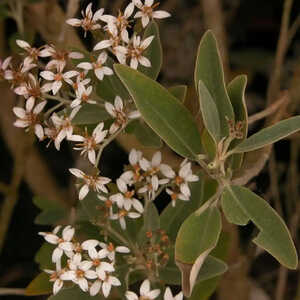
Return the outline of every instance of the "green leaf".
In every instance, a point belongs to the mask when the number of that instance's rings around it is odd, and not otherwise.
[[[95,296],[90,296],[90,294],[86,292],[83,292],[77,285],[75,286],[70,288],[66,288],[59,291],[56,295],[53,295],[47,299],[50,300],[64,300],[68,299],[77,300],[102,300],[103,298],[104,297],[99,294]]]
[[[227,136],[228,134],[228,127],[226,117],[231,120],[234,120],[234,114],[232,106],[225,86],[224,75],[222,64],[216,40],[212,32],[210,30],[205,33],[200,42],[197,55],[194,78],[196,90],[198,90],[198,85],[200,80],[202,80],[212,97],[215,102],[216,106],[218,110],[221,127],[221,133],[222,137]]]
[[[26,288],[25,293],[26,296],[35,296],[42,295],[51,294],[52,292],[53,283],[49,281],[49,274],[48,274],[44,272],[42,273],[41,273],[36,277],[32,280]]]
[[[215,207],[209,207],[200,214],[197,211],[189,216],[182,225],[178,233],[175,245],[175,258],[177,261],[189,264],[193,264],[200,255],[207,250],[215,247],[217,243],[221,229],[221,218],[219,210]]]
[[[51,261],[52,254],[56,246],[48,243],[43,243],[43,244],[36,254],[34,260],[39,266],[40,269],[51,269],[55,268],[55,264]]]
[[[285,120],[283,120],[269,127],[265,128],[254,134],[245,140],[234,148],[234,153],[241,153],[255,150],[271,144],[292,134],[300,130],[300,116],[296,116]]]
[[[207,155],[210,160],[212,160],[215,158],[216,152],[216,144],[214,140],[206,128],[204,128],[201,135],[201,140],[203,147],[204,148]]]
[[[115,70],[130,93],[143,117],[148,124],[174,151],[183,156],[193,160],[197,159],[197,155],[202,152],[201,139],[196,123],[191,114],[180,102],[180,101],[167,91],[164,87],[137,71],[123,65],[115,65]]]
[[[248,127],[248,115],[247,108],[245,100],[245,92],[247,81],[247,75],[240,75],[233,79],[229,84],[227,88],[228,94],[232,104],[234,110],[235,116],[235,121],[243,121],[243,129],[242,127],[243,134],[243,138],[239,140],[235,140],[230,144],[231,148],[235,147],[235,146],[243,141],[247,137]],[[243,154],[233,154],[231,164],[232,169],[237,169],[241,167],[243,159]]]
[[[184,103],[186,97],[187,91],[187,86],[185,85],[179,85],[171,87],[168,90],[170,93],[183,103]]]
[[[190,296],[196,281],[198,275],[206,258],[211,251],[217,244],[221,230],[221,216],[219,210],[215,207],[210,206],[203,211],[197,211],[187,218],[181,227],[177,236],[175,244],[175,260],[182,273],[182,288],[183,292],[186,297]]]
[[[143,52],[143,56],[147,57],[150,61],[151,63],[151,67],[145,67],[141,65],[139,65],[138,70],[147,76],[155,80],[158,76],[161,69],[162,63],[162,58],[163,56],[161,43],[160,39],[159,28],[156,22],[153,20],[146,28],[145,32],[144,33],[143,39],[145,39],[150,36],[154,35],[154,38],[148,48]]]
[[[198,89],[199,97],[200,108],[202,113],[202,117],[206,128],[216,143],[217,144],[220,140],[220,136],[221,132],[219,115],[217,107],[210,93],[204,83],[200,80]]]
[[[189,202],[178,200],[174,208],[171,202],[163,211],[160,216],[161,228],[165,230],[171,240],[175,241],[178,232],[181,225],[188,216],[198,209],[201,205],[215,194],[217,187],[217,183],[216,181],[198,173],[199,177],[200,177],[199,181],[191,183],[189,185],[191,192],[191,196]]]
[[[130,128],[126,130],[129,134],[134,134],[138,140],[143,146],[148,147],[154,148],[158,148],[162,147],[162,142],[159,136],[141,119],[137,120],[134,120],[126,127],[130,126]]]
[[[111,117],[104,108],[100,107],[97,105],[90,104],[86,104],[81,107],[81,108],[72,121],[73,126],[74,125],[81,125],[96,124],[103,121],[110,119]]]
[[[234,218],[233,213],[228,213],[227,207],[224,212],[228,218],[234,221],[240,221],[240,223],[246,223],[246,218],[254,223],[260,230],[259,235],[252,241],[264,249],[277,259],[281,264],[291,269],[296,269],[298,264],[297,253],[288,229],[281,217],[277,213],[269,204],[260,197],[248,189],[240,186],[227,186],[224,191],[223,195],[223,199],[225,198],[227,202],[234,202],[231,206],[239,216]]]
[[[120,96],[123,100],[130,99],[130,96],[126,89],[118,77],[114,74],[110,76],[104,76],[103,80],[101,81],[97,81],[96,88],[97,95],[106,101],[110,102],[114,102],[116,96]],[[113,68],[114,60],[109,57],[108,56],[106,64],[109,68]]]
[[[208,300],[212,295],[216,289],[219,281],[220,280],[219,277],[217,277],[204,281],[200,282],[196,284],[191,295],[188,299],[191,300]]]
[[[43,197],[41,197],[37,196],[33,198],[33,202],[36,206],[42,210],[42,212],[36,217],[34,221],[36,224],[45,225],[51,225],[56,223],[64,218],[68,215],[68,212],[66,208],[62,206],[62,204],[58,202],[52,201],[49,200]]]

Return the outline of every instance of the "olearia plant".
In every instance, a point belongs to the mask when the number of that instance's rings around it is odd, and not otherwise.
[[[82,28],[85,36],[90,32],[96,41],[92,52],[61,49],[49,44],[36,49],[23,39],[15,41],[25,54],[21,64],[16,64],[14,58],[9,57],[0,62],[0,78],[8,81],[13,91],[24,98],[24,105],[14,107],[13,111],[17,118],[14,125],[34,133],[39,141],[49,144],[53,141],[56,149],[60,149],[65,140],[71,142],[85,159],[88,167],[83,170],[76,168],[68,169],[77,181],[78,202],[71,212],[58,208],[47,208],[38,197],[34,201],[44,210],[38,218],[40,223],[55,225],[54,231],[38,233],[46,241],[35,258],[42,271],[27,288],[27,295],[54,293],[49,299],[113,299],[144,300],[161,299],[168,300],[188,298],[198,299],[198,286],[205,280],[214,278],[217,285],[218,276],[226,272],[227,266],[218,253],[226,253],[226,239],[222,234],[222,213],[229,223],[243,226],[252,221],[259,231],[253,242],[268,252],[287,268],[296,269],[298,264],[297,254],[287,227],[281,218],[269,204],[249,189],[237,184],[241,170],[247,170],[247,153],[259,150],[299,130],[300,115],[279,122],[248,137],[248,116],[245,101],[246,75],[238,76],[226,86],[216,39],[211,31],[206,32],[200,43],[197,55],[194,80],[202,118],[202,127],[197,124],[193,114],[185,107],[186,87],[182,85],[166,89],[156,81],[162,64],[162,52],[158,27],[155,20],[169,17],[170,13],[160,10],[154,0],[133,0],[118,16],[106,15],[103,8],[93,12],[91,4],[82,12],[82,19],[72,18],[66,21],[69,25]],[[181,164],[176,167],[164,163],[161,152],[157,151],[149,161],[140,150],[132,149],[129,154],[129,162],[116,182],[101,174],[101,158],[104,148],[125,131],[134,134],[145,146],[160,147],[163,141],[182,158]],[[170,197],[170,204],[159,214],[155,201],[164,190]],[[182,292],[172,292],[170,287],[181,286]],[[70,220],[70,225],[59,224],[61,219]]]

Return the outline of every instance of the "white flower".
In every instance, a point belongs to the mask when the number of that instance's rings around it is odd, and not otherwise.
[[[77,82],[77,89],[75,90],[76,98],[71,102],[70,107],[73,108],[74,108],[82,104],[83,103],[95,104],[98,103],[94,100],[91,100],[90,97],[93,88],[90,86],[86,88],[83,83],[79,82]]]
[[[30,97],[26,102],[26,104],[25,109],[19,107],[15,107],[14,106],[13,111],[18,118],[14,123],[14,126],[23,128],[27,128],[33,127],[36,135],[40,140],[43,139],[44,135],[44,131],[42,126],[40,123],[38,116],[42,111],[46,105],[47,101],[44,101],[38,104],[34,107],[35,101],[34,97]]]
[[[129,24],[128,20],[131,16],[134,10],[134,3],[130,2],[127,6],[124,11],[124,15],[122,12],[119,12],[118,17],[116,17],[109,15],[102,15],[101,20],[107,23],[110,32],[114,32],[118,30],[119,29],[121,36],[122,40],[128,44],[129,40],[127,28]],[[113,28],[114,26],[118,28]]]
[[[140,201],[133,197],[136,191],[132,190],[128,190],[128,188],[126,182],[120,178],[117,179],[117,184],[118,188],[121,193],[116,194],[111,196],[110,198],[115,202],[116,202],[119,208],[123,208],[124,207],[127,211],[131,210],[132,205],[139,213],[143,213],[144,209],[143,210],[143,206]]]
[[[81,106],[78,106],[72,110],[69,116],[60,116],[60,117],[55,113],[52,114],[51,119],[56,129],[56,135],[54,143],[57,150],[60,150],[60,145],[62,141],[66,138],[69,139],[73,134],[73,128],[72,121],[75,116],[79,110]]]
[[[59,91],[63,84],[63,81],[67,82],[67,83],[72,85],[74,83],[69,79],[71,78],[78,75],[80,73],[77,71],[70,71],[63,73],[62,73],[64,66],[59,65],[61,66],[57,69],[57,73],[55,73],[51,71],[42,71],[40,74],[41,77],[49,81],[53,81],[53,82],[45,84],[44,88],[51,90],[54,96]]]
[[[83,172],[81,170],[74,168],[69,169],[69,170],[72,174],[78,178],[82,179],[84,181],[84,185],[81,188],[79,194],[79,200],[81,200],[85,198],[85,197],[88,193],[90,188],[99,193],[101,191],[105,193],[108,193],[108,189],[104,186],[111,181],[111,179],[106,177],[103,177],[95,175],[87,175]]]
[[[71,241],[73,237],[75,232],[74,228],[70,226],[66,226],[63,230],[62,233],[62,237],[59,237],[57,234],[61,227],[62,226],[57,226],[53,231],[53,232],[46,233],[48,232],[39,232],[40,235],[44,236],[45,240],[51,244],[57,245],[52,254],[52,260],[54,263],[59,262],[64,252],[68,251],[69,252],[73,250],[74,248],[73,244]]]
[[[64,275],[64,270],[57,269],[56,271],[47,269],[46,269],[43,271],[51,275],[50,276],[49,282],[54,282],[53,287],[53,293],[54,295],[58,293],[61,289],[63,287]]]
[[[191,193],[188,184],[190,182],[195,182],[199,180],[199,178],[198,176],[193,174],[192,171],[191,167],[191,163],[186,160],[185,160],[181,163],[180,168],[180,169],[177,176],[174,179],[175,182],[178,187],[179,185],[180,191],[181,193],[187,197],[190,197]]]
[[[125,217],[131,218],[134,219],[138,218],[142,215],[139,213],[135,212],[131,212],[124,209],[119,209],[117,213],[113,213],[110,217],[111,220],[119,220],[120,225],[123,230],[127,229],[126,228],[126,222]]]
[[[105,108],[110,115],[115,119],[114,123],[113,123],[110,128],[108,133],[113,134],[119,130],[119,129],[124,127],[124,126],[127,122],[127,118],[132,119],[137,118],[141,115],[138,111],[134,111],[130,113],[126,114],[123,103],[122,99],[118,96],[116,96],[114,101],[114,105],[108,102],[105,102]]]
[[[167,287],[164,294],[164,300],[183,300],[183,293],[181,292],[179,293],[175,296],[173,296],[173,295],[170,288],[168,287]]]
[[[175,207],[176,203],[176,200],[179,199],[184,201],[188,201],[190,199],[189,196],[184,195],[186,194],[181,193],[177,193],[172,190],[168,188],[166,190],[167,194],[169,194],[171,198],[172,202],[172,206]]]
[[[29,56],[32,60],[37,61],[39,57],[45,57],[44,55],[45,53],[43,49],[43,47],[37,48],[31,47],[29,43],[23,40],[16,39],[16,43],[19,47],[23,49],[28,53],[28,58]]]
[[[87,153],[89,161],[93,164],[97,163],[96,162],[96,151],[98,147],[98,146],[104,139],[107,134],[108,131],[106,130],[103,131],[104,123],[102,122],[97,125],[97,126],[93,131],[92,136],[88,136],[87,131],[85,137],[78,135],[72,135],[69,139],[70,141],[81,142],[78,144],[76,144],[75,150],[81,150],[81,155]]]
[[[132,42],[129,46],[127,55],[131,58],[130,64],[130,68],[137,69],[139,63],[145,67],[151,67],[151,63],[149,59],[142,55],[144,51],[148,48],[154,38],[154,36],[153,35],[148,37],[142,41],[140,37],[141,36],[134,35],[133,38]]]
[[[46,45],[42,51],[42,57],[51,57],[52,59],[48,62],[46,66],[46,70],[49,70],[54,68],[59,69],[63,69],[66,65],[68,59],[81,59],[85,56],[81,53],[77,52],[69,52],[64,50],[56,49],[54,45]]]
[[[92,3],[90,3],[86,8],[85,12],[83,11],[81,12],[83,19],[72,18],[67,20],[66,23],[72,26],[78,27],[82,27],[84,30],[86,36],[86,32],[98,29],[102,28],[100,27],[102,26],[96,22],[101,18],[101,17],[104,11],[104,9],[103,8],[98,10],[93,14],[92,9]]]
[[[150,282],[147,278],[146,280],[144,280],[140,287],[140,297],[138,297],[135,293],[131,291],[127,291],[125,295],[128,300],[132,300],[147,299],[152,300],[158,297],[160,293],[160,291],[161,290],[157,289],[151,291],[150,288]]]
[[[14,89],[14,92],[18,95],[20,95],[26,98],[32,97],[36,99],[36,98],[40,98],[42,97],[42,93],[47,92],[47,90],[43,88],[40,87],[40,83],[39,82],[33,74],[29,73],[28,74],[28,78],[26,82],[25,82],[20,86]]]
[[[87,62],[83,62],[77,65],[77,67],[86,70],[91,70],[93,69],[96,76],[99,80],[103,80],[104,76],[107,75],[109,76],[114,74],[113,73],[112,69],[104,65],[107,59],[107,54],[106,52],[102,52],[98,57],[97,61],[93,63]]]
[[[100,247],[103,248],[99,251],[99,255],[106,257],[112,261],[115,261],[115,258],[116,252],[121,253],[128,253],[130,252],[129,248],[128,248],[124,246],[119,246],[115,247],[111,242],[108,244],[106,244],[102,242],[100,242]]]
[[[169,181],[169,179],[158,179],[158,176],[156,175],[152,175],[154,176],[147,176],[146,179],[146,184],[138,190],[138,193],[144,194],[142,193],[148,193],[150,200],[154,200],[159,187],[159,185],[164,185],[168,183]]]
[[[140,10],[140,11],[135,14],[134,18],[141,18],[143,27],[146,27],[150,20],[150,19],[155,18],[159,19],[166,18],[171,16],[168,12],[160,10],[158,11],[152,11],[160,4],[158,3],[157,3],[153,5],[154,1],[155,0],[145,0],[144,6],[141,0],[133,0],[135,4]]]
[[[86,261],[82,261],[82,255],[78,253],[74,255],[72,259],[68,261],[68,264],[70,271],[67,272],[74,283],[78,284],[82,291],[87,292],[88,290],[88,283],[87,279],[96,279],[97,275],[95,271],[91,270],[90,270],[93,265],[94,264],[90,261],[84,260]]]
[[[114,276],[111,275],[106,273],[106,276],[103,281],[102,286],[102,292],[105,298],[107,298],[109,296],[111,289],[112,286],[120,286],[121,284],[120,280]]]

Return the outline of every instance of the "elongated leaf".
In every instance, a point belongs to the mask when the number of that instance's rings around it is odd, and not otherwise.
[[[130,93],[143,117],[148,124],[174,151],[183,156],[194,160],[202,151],[200,136],[197,126],[190,112],[177,99],[158,83],[150,79],[141,73],[126,66],[122,65],[115,65],[115,70]]]
[[[208,300],[212,295],[216,289],[219,281],[220,280],[219,277],[214,277],[216,278],[212,278],[205,281],[200,282],[196,284],[191,295],[188,299],[191,300]]]
[[[240,75],[233,79],[229,84],[227,88],[228,94],[234,110],[236,122],[240,120],[243,124],[242,133],[243,131],[243,139],[233,141],[230,147],[232,148],[243,141],[247,137],[248,127],[248,115],[247,108],[245,100],[245,92],[247,81],[246,75]],[[236,154],[232,156],[231,168],[236,169],[240,168],[243,160],[243,154]]]
[[[219,115],[217,107],[210,93],[204,83],[200,80],[199,82],[199,86],[198,90],[199,96],[200,108],[202,113],[202,117],[206,128],[216,143],[218,143],[220,139],[220,134],[221,132]]]
[[[182,225],[177,236],[175,246],[175,260],[182,273],[182,289],[185,296],[188,297],[191,293],[196,282],[197,277],[207,256],[216,245],[218,241],[221,230],[221,218],[219,210],[215,207],[209,207],[200,213],[196,212],[186,219]]]
[[[285,120],[281,121],[276,124],[269,127],[263,129],[245,140],[233,149],[235,153],[241,153],[255,150],[271,144],[292,134],[300,130],[300,116],[296,116]]]
[[[31,281],[29,285],[26,287],[26,291],[25,292],[26,296],[33,296],[42,295],[51,294],[52,292],[53,283],[49,281],[49,274],[48,274],[44,272],[42,273],[41,273]]]
[[[184,103],[186,97],[187,91],[187,86],[185,85],[178,85],[176,86],[171,87],[167,90],[169,90],[169,92],[183,103]]]
[[[213,31],[208,30],[202,38],[199,45],[196,62],[195,71],[194,77],[196,90],[198,90],[198,84],[201,79],[205,85],[210,93],[217,107],[219,113],[219,117],[221,125],[221,131],[222,137],[228,135],[228,127],[226,117],[231,120],[234,120],[234,114],[232,106],[225,86],[223,69],[221,60],[216,40],[212,32]]]
[[[201,139],[203,147],[205,150],[206,154],[210,160],[213,160],[215,158],[216,152],[216,144],[214,140],[206,128],[204,128],[201,135]]]
[[[171,240],[175,241],[178,232],[181,225],[187,217],[195,211],[206,201],[215,194],[217,187],[217,182],[207,177],[200,173],[198,173],[200,178],[198,182],[194,182],[189,185],[191,192],[190,202],[177,200],[174,208],[171,202],[163,211],[160,216],[161,228],[165,230]]]
[[[206,251],[207,249],[214,248],[218,240],[221,228],[221,219],[220,214],[217,208],[213,207],[209,207],[200,214],[194,213],[188,217],[182,225],[177,236],[175,247],[175,260],[185,263],[193,264],[200,254]]]
[[[138,140],[143,146],[148,147],[154,148],[158,148],[162,147],[162,142],[160,138],[144,121],[145,120],[138,119],[140,120],[136,120],[132,121],[127,127],[125,131],[131,134],[134,134]]]
[[[51,269],[55,268],[55,264],[53,262],[52,264],[51,257],[53,252],[56,247],[55,245],[50,244],[46,242],[47,243],[44,243],[35,255],[34,261],[38,264],[40,269]]]
[[[260,233],[258,235],[253,241],[259,246],[266,250],[273,256],[283,265],[291,269],[296,269],[298,262],[297,253],[289,232],[284,222],[274,209],[265,201],[257,195],[248,189],[240,186],[229,186],[225,188],[223,198],[227,199],[226,201],[235,202],[231,206],[239,216],[240,223],[246,223],[246,219],[250,220],[260,229]],[[232,216],[233,213],[229,214],[225,208],[226,217],[227,215],[232,221],[236,221],[239,219]],[[235,208],[239,206],[239,210]],[[242,211],[244,215],[240,212]]]
[[[154,37],[150,45],[143,54],[143,56],[147,57],[150,61],[151,63],[151,67],[145,67],[141,65],[139,65],[138,70],[140,71],[147,76],[155,80],[158,76],[161,69],[163,53],[160,39],[159,28],[156,22],[153,20],[147,27],[144,33],[143,39],[147,39],[146,38],[153,35]]]

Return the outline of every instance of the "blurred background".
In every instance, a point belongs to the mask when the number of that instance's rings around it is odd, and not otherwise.
[[[248,74],[246,97],[249,114],[254,116],[250,129],[250,133],[276,119],[282,119],[299,113],[300,95],[300,11],[300,1],[287,0],[160,0],[160,9],[169,11],[173,16],[159,22],[164,55],[163,65],[159,80],[164,85],[184,84],[189,85],[187,106],[194,111],[193,75],[196,52],[201,36],[209,27],[215,32],[221,48],[227,83],[238,74]],[[48,231],[49,227],[35,224],[35,219],[40,211],[32,202],[33,194],[58,202],[64,207],[71,207],[74,202],[73,190],[68,168],[73,167],[77,159],[69,144],[64,143],[59,153],[51,146],[47,148],[45,143],[36,143],[33,138],[19,129],[13,127],[14,117],[11,109],[19,102],[5,82],[0,82],[0,286],[0,299],[13,299],[21,296],[5,296],[1,294],[1,288],[24,288],[39,272],[33,257],[42,244],[42,238],[36,234],[40,231]],[[252,225],[239,229],[228,225],[226,229],[232,238],[228,258],[230,268],[212,299],[227,300],[281,300],[285,299],[300,300],[300,271],[288,271],[280,266],[270,255],[255,252],[249,242],[253,233]],[[79,16],[81,10],[91,1],[27,0],[0,0],[0,59],[10,55],[17,56],[16,38],[24,38],[36,46],[47,43],[91,49],[92,36],[84,40],[82,31],[66,27],[64,21],[73,16]],[[298,250],[300,249],[299,230],[300,205],[299,198],[299,134],[276,144],[272,152],[264,153],[253,160],[253,167],[248,175],[248,185],[273,205],[289,226]],[[102,174],[115,178],[119,176],[127,159],[128,150],[139,145],[134,139],[128,138],[112,145],[105,151],[102,163]],[[128,4],[127,0],[99,0],[94,2],[93,9],[104,7],[107,13],[116,14]],[[256,114],[262,110],[266,119]],[[46,295],[35,299],[47,299]],[[165,204],[163,198],[160,210]]]

